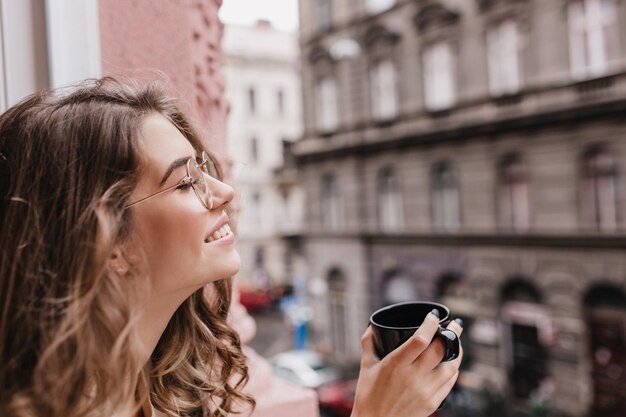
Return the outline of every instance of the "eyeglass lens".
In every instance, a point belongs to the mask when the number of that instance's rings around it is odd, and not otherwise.
[[[192,181],[192,187],[196,195],[200,200],[205,207],[210,210],[212,209],[212,196],[209,189],[205,176],[207,173],[200,168],[198,164],[194,161],[190,160],[188,164],[189,175]]]

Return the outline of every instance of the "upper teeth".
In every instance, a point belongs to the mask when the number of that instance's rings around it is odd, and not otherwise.
[[[231,230],[228,224],[226,224],[210,236],[207,241],[209,242],[220,239],[221,238],[231,233]]]

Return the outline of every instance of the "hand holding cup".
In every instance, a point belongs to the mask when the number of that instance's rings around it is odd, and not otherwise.
[[[421,313],[409,315],[412,324],[411,329],[403,329],[410,333],[407,339],[399,334],[396,341],[399,345],[389,351],[384,351],[383,338],[378,333],[381,322],[377,327],[371,323],[362,338],[361,372],[359,378],[352,417],[381,417],[385,416],[404,417],[426,417],[438,409],[456,381],[463,354],[458,337],[462,332],[462,328],[458,321],[453,321],[445,328],[440,327],[449,314],[448,309],[440,305],[434,305],[420,318]],[[440,315],[429,313],[434,309]],[[377,320],[376,312],[372,316],[373,320]]]

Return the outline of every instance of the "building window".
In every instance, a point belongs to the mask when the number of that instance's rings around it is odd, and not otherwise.
[[[501,328],[503,332],[502,342],[504,351],[505,366],[509,377],[511,393],[513,397],[521,399],[529,399],[549,379],[548,368],[548,347],[554,343],[554,330],[553,323],[544,305],[541,301],[543,297],[534,284],[519,278],[513,278],[501,290],[500,316],[502,319]]]
[[[386,120],[394,118],[398,112],[397,82],[395,66],[391,60],[385,60],[376,62],[372,67],[370,71],[370,79],[371,101],[372,115],[375,120]]]
[[[454,62],[451,46],[448,42],[439,42],[427,48],[423,54],[423,64],[425,100],[425,105],[428,110],[434,111],[447,109],[455,103],[456,99],[456,92]]]
[[[431,198],[432,202],[431,204],[433,227],[438,230],[447,231],[455,231],[459,229],[460,225],[460,202],[457,178],[452,167],[449,163],[444,161],[437,164],[432,168],[431,175]]]
[[[583,182],[584,208],[587,224],[599,231],[606,232],[615,231],[617,224],[616,195],[616,189],[617,171],[615,162],[613,156],[605,149],[597,146],[589,149],[585,154],[583,158]]]
[[[396,0],[366,0],[366,8],[369,13],[373,14],[382,12],[392,7],[396,2]]]
[[[256,93],[254,87],[250,87],[248,90],[248,105],[250,114],[255,114],[256,110]]]
[[[251,159],[254,164],[258,163],[259,157],[258,140],[256,137],[252,137],[250,141],[250,151]]]
[[[347,286],[347,281],[342,271],[335,269],[328,274],[328,293],[330,320],[330,324],[334,349],[341,354],[345,354],[348,346],[347,339],[347,315],[346,313],[348,301]]]
[[[338,126],[339,121],[338,114],[338,99],[336,83],[334,79],[330,77],[323,77],[317,82],[316,89],[316,120],[317,128],[323,132],[333,132]]]
[[[325,230],[333,230],[342,226],[343,220],[343,208],[339,186],[335,176],[329,173],[322,178],[322,193],[320,201],[321,203],[322,225]]]
[[[529,226],[529,191],[528,176],[525,164],[519,154],[508,154],[501,161],[498,168],[498,210],[499,224],[502,229],[508,231],[514,231],[518,232],[527,230]]]
[[[521,46],[518,24],[511,18],[500,23],[487,31],[487,46],[490,93],[495,96],[517,93],[520,90],[522,82],[520,46]]]
[[[621,286],[617,284],[597,284],[590,288],[584,298],[584,315],[589,346],[587,356],[592,364],[590,384],[593,388],[593,404],[590,410],[594,416],[618,416],[623,413],[623,400],[625,389],[626,376],[623,372],[626,367],[626,359],[623,354],[626,343],[626,332],[618,329],[626,329],[626,294]]]
[[[329,27],[331,22],[331,0],[314,0],[315,14],[315,19],[316,29],[320,30],[325,29]]]
[[[283,116],[285,112],[285,100],[284,93],[282,89],[278,89],[277,94],[277,103],[278,115]]]
[[[252,206],[251,210],[252,212],[250,217],[252,221],[251,228],[257,228],[261,227],[262,221],[262,207],[261,196],[259,192],[255,191],[252,197]]]
[[[577,79],[582,79],[600,76],[610,72],[610,62],[619,58],[619,37],[617,21],[617,12],[613,0],[572,0],[568,6],[570,65],[572,76]]]
[[[291,221],[290,196],[289,192],[286,190],[284,190],[280,192],[281,198],[281,209],[280,211],[282,212],[281,221],[285,222],[286,224],[290,224]]]
[[[388,305],[398,303],[412,301],[420,299],[417,289],[416,280],[410,278],[395,271],[387,276],[383,277],[383,304]]]
[[[387,231],[394,231],[400,229],[404,224],[403,201],[399,181],[393,169],[389,168],[385,168],[380,171],[378,175],[377,193],[378,197],[378,222],[380,229]]]

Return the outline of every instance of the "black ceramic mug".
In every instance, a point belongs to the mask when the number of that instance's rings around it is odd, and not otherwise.
[[[441,304],[429,302],[416,302],[394,304],[380,309],[371,315],[370,322],[374,332],[374,341],[377,354],[382,359],[410,338],[421,325],[429,313],[434,309],[438,310],[440,324],[435,337],[442,341],[446,351],[441,362],[453,360],[459,356],[460,348],[460,339],[454,332],[443,327],[444,323],[448,321],[450,313],[448,308]]]
[[[446,306],[437,303],[416,301],[395,304],[379,309],[370,316],[370,323],[373,330],[376,353],[381,359],[408,340],[422,324],[427,315],[435,308],[439,313],[439,327],[434,337],[442,341],[445,348],[445,352],[442,362],[454,360],[459,356],[461,346],[460,339],[456,333],[442,326],[449,320],[450,312]],[[445,399],[439,407],[439,411],[445,404]]]

